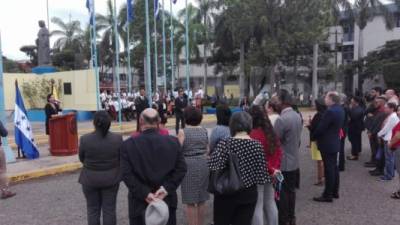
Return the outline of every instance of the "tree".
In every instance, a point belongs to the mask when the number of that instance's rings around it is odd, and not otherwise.
[[[53,30],[50,34],[51,37],[55,36],[59,36],[59,38],[55,41],[54,45],[54,49],[61,51],[65,49],[69,49],[77,52],[81,52],[83,48],[82,38],[83,32],[81,28],[80,22],[77,20],[70,21],[66,23],[59,18],[57,17],[53,17],[51,21],[55,24],[61,29],[57,30]]]
[[[109,67],[113,67],[114,79],[116,75],[115,54],[115,50],[117,44],[115,38],[115,32],[119,33],[123,32],[123,27],[121,23],[117,25],[117,31],[115,31],[114,24],[114,7],[111,0],[107,0],[107,15],[96,14],[96,21],[99,26],[98,29],[99,32],[103,32],[103,36],[100,45],[100,60],[103,69],[103,64]],[[117,15],[116,17],[118,18],[121,16]],[[121,39],[121,35],[118,37]],[[119,42],[121,40],[116,40]]]
[[[212,20],[212,10],[216,8],[218,6],[215,1],[209,0],[196,0],[199,5],[199,16],[203,19],[202,23],[204,28],[203,39],[203,53],[204,75],[204,79],[203,83],[205,94],[206,96],[208,87],[207,83],[208,71],[208,60],[207,53],[209,49],[210,33],[213,27]]]
[[[198,45],[203,41],[204,27],[202,23],[201,24],[200,10],[192,4],[188,4],[189,32],[188,30],[189,46],[189,61],[198,63],[200,58],[200,50]],[[174,25],[175,29],[174,39],[175,47],[174,51],[176,54],[176,59],[178,71],[179,76],[180,55],[185,47],[186,41],[185,39],[186,33],[185,23],[186,19],[186,8],[179,11],[177,15],[178,19]]]

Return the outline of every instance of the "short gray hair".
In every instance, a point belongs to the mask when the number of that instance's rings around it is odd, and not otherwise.
[[[341,97],[340,97],[338,92],[334,91],[330,91],[332,92],[328,92],[327,95],[332,101],[333,102],[336,104],[340,104],[341,100]]]
[[[232,137],[236,135],[237,133],[242,132],[250,133],[252,129],[252,125],[253,121],[251,116],[249,113],[242,111],[244,112],[237,112],[232,115],[229,126],[230,128],[230,132]]]

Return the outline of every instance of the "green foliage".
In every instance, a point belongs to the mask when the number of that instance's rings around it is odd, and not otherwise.
[[[21,70],[17,62],[12,60],[10,60],[5,57],[3,57],[3,68],[4,72],[9,73],[20,73],[25,71]]]
[[[396,40],[392,41],[386,42],[386,44],[379,49],[375,51],[371,52],[362,60],[366,62],[364,71],[366,76],[369,77],[379,74],[382,74],[385,65],[396,63],[400,61],[400,40]]]
[[[394,62],[396,63],[389,63],[384,65],[383,68],[383,73],[384,79],[388,87],[399,87],[400,85],[400,63],[398,62]]]
[[[47,95],[51,93],[52,91],[52,83],[54,82],[56,86],[58,93],[59,98],[62,99],[62,80],[60,79],[59,78],[56,82],[54,79],[38,78],[37,79],[30,81],[26,81],[22,82],[21,86],[23,95],[25,100],[26,100],[29,105],[31,109],[42,109],[46,103],[47,101]]]

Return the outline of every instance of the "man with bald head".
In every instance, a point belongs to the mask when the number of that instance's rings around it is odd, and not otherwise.
[[[154,201],[160,200],[164,200],[169,207],[169,218],[168,225],[176,225],[177,194],[176,191],[186,173],[186,165],[178,139],[171,136],[164,136],[158,133],[160,118],[156,110],[150,108],[143,111],[139,120],[141,129],[141,133],[137,136],[130,138],[124,142],[121,148],[121,164],[123,176],[123,180],[129,190],[128,200],[129,202],[129,215],[130,225],[145,225],[145,220],[144,216],[147,205]]]
[[[340,131],[344,122],[345,116],[344,108],[340,104],[340,95],[336,92],[328,92],[325,97],[325,103],[328,108],[324,114],[313,135],[313,139],[317,140],[318,149],[320,150],[324,165],[325,181],[325,189],[322,195],[319,197],[314,198],[314,201],[321,202],[332,202],[334,198],[339,198],[339,171],[337,159],[341,146]]]
[[[399,99],[397,95],[395,90],[391,89],[387,89],[385,93],[385,97],[387,98],[389,104],[390,103],[394,103],[395,105],[399,105]]]

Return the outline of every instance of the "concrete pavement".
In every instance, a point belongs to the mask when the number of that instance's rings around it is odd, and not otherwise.
[[[400,225],[400,201],[390,199],[390,195],[399,185],[397,174],[395,180],[388,182],[382,182],[368,175],[368,170],[362,166],[363,162],[367,161],[369,157],[367,138],[363,139],[363,150],[360,161],[346,161],[346,171],[341,173],[341,183],[340,198],[332,203],[318,203],[311,201],[312,197],[320,195],[323,188],[313,186],[316,175],[315,162],[311,161],[309,149],[305,147],[308,143],[308,132],[304,129],[302,140],[302,145],[300,153],[301,177],[301,186],[297,193],[297,205],[296,209],[298,225]],[[20,225],[24,224],[35,225],[86,225],[86,204],[80,186],[77,181],[79,173],[75,172],[18,183],[11,187],[18,193],[16,197],[8,200],[0,201],[0,225]],[[118,224],[127,225],[128,221],[127,190],[124,184],[121,184],[117,206]],[[186,225],[182,204],[179,202],[178,217],[178,225]],[[208,207],[206,221],[210,222],[212,218],[212,197],[207,203]],[[350,150],[348,142],[345,148],[349,155]]]

